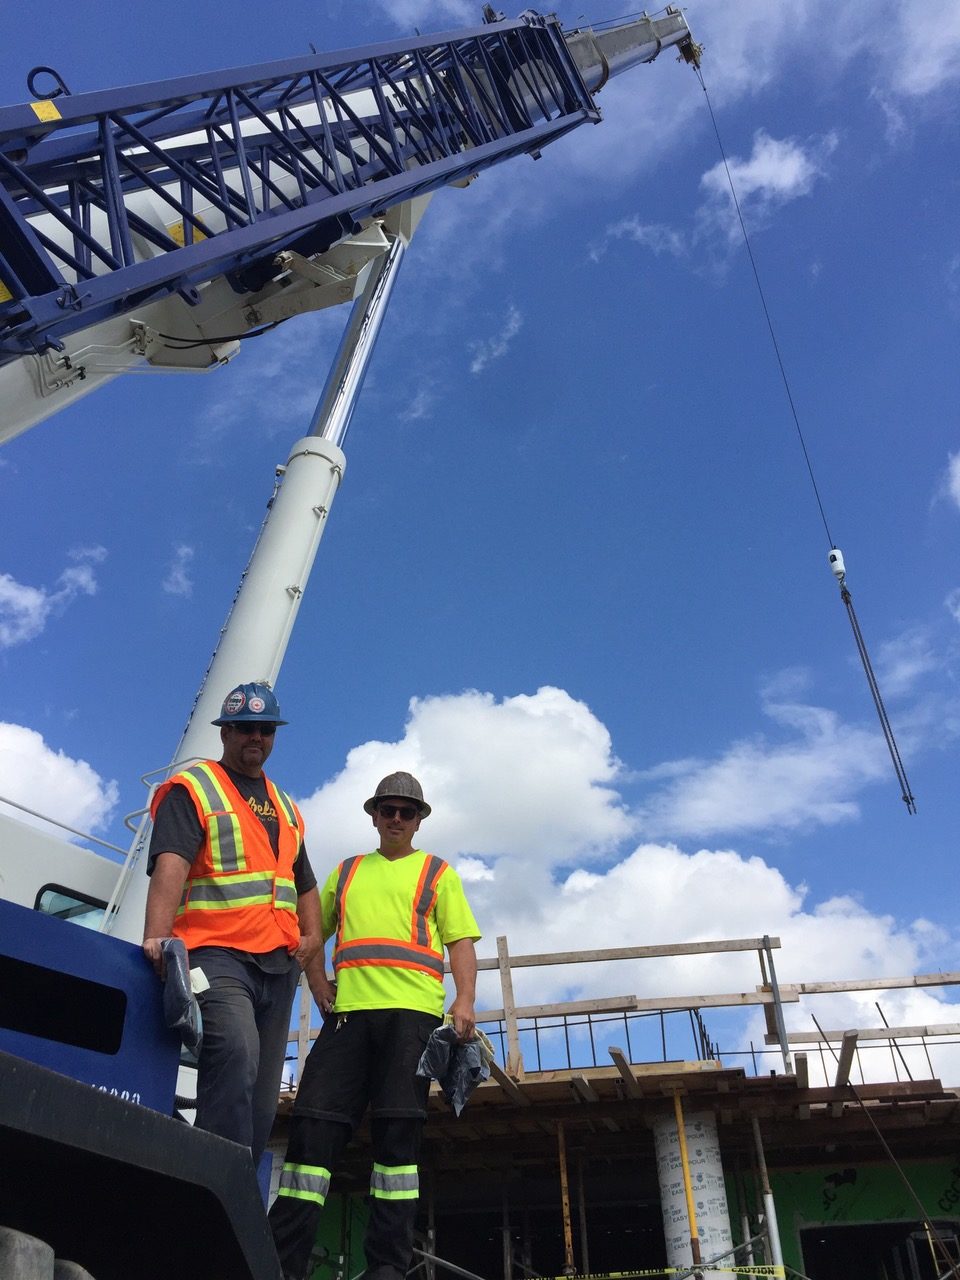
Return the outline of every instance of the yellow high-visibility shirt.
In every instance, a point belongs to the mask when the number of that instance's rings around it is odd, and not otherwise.
[[[321,891],[323,931],[325,939],[335,935],[334,964],[338,988],[335,1011],[339,1014],[361,1009],[402,1008],[443,1015],[445,994],[442,982],[444,945],[466,938],[476,941],[481,935],[465,896],[459,874],[442,860],[417,849],[410,854],[391,861],[375,851],[346,860],[332,871]]]

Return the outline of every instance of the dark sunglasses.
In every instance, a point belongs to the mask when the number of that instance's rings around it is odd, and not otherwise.
[[[405,822],[410,821],[417,817],[419,812],[417,808],[409,805],[386,804],[382,803],[378,805],[378,813],[388,820],[398,816]]]
[[[240,722],[236,722],[233,726],[241,735],[248,736],[258,732],[265,737],[272,737],[275,733],[277,728],[276,724],[253,721]]]

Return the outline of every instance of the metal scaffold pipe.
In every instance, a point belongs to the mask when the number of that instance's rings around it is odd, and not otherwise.
[[[782,1268],[784,1264],[775,1205],[770,1184],[758,1119],[753,1115],[751,1122],[757,1158],[758,1169],[760,1174],[766,1230],[770,1249],[770,1261],[776,1266]]]

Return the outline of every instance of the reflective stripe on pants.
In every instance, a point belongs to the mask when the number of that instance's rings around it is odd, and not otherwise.
[[[374,1163],[370,1183],[370,1196],[376,1199],[391,1200],[417,1200],[419,1195],[419,1184],[418,1169],[416,1164],[392,1166]]]
[[[331,1173],[327,1168],[307,1164],[284,1163],[277,1196],[285,1196],[314,1202],[319,1205],[323,1205],[329,1192]]]

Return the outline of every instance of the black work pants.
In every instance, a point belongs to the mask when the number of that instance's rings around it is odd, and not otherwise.
[[[373,1118],[371,1123],[374,1172],[371,1182],[370,1214],[364,1244],[368,1272],[376,1271],[382,1275],[400,1280],[410,1267],[418,1200],[415,1195],[394,1199],[378,1194],[378,1169],[409,1169],[417,1166],[423,1122],[420,1118]],[[285,1280],[302,1280],[306,1275],[325,1193],[307,1198],[280,1194],[275,1202],[268,1217]],[[333,1170],[352,1133],[349,1126],[333,1121],[304,1118],[294,1120],[285,1168]]]
[[[298,1092],[280,1190],[269,1217],[285,1280],[304,1280],[320,1214],[337,1161],[369,1104],[374,1165],[369,1189],[371,1210],[364,1244],[369,1273],[379,1280],[401,1280],[410,1265],[418,1203],[418,1159],[430,1081],[416,1076],[416,1067],[429,1035],[440,1022],[439,1017],[410,1010],[362,1010],[328,1019],[308,1058]]]

